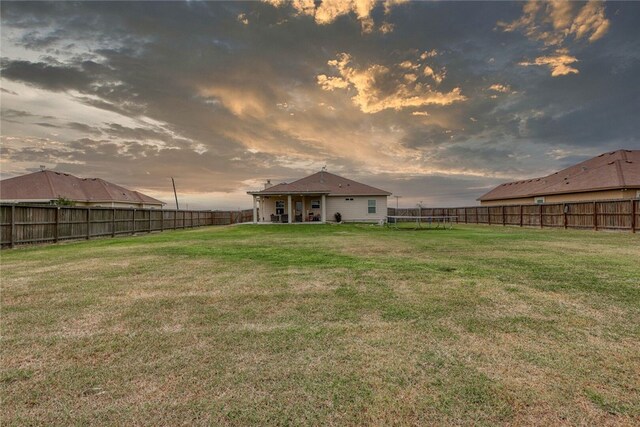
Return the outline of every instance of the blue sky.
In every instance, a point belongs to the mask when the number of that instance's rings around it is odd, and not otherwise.
[[[86,177],[99,177],[133,188],[172,203],[170,177],[175,176],[181,198],[193,208],[236,208],[250,205],[246,191],[258,188],[264,180],[287,181],[312,173],[326,165],[329,171],[394,192],[407,207],[420,201],[431,206],[474,205],[476,198],[500,182],[543,175],[609,150],[640,148],[640,84],[640,4],[632,2],[497,2],[311,1],[250,2],[124,2],[46,3],[2,2],[1,55],[2,178],[37,170],[40,165]]]

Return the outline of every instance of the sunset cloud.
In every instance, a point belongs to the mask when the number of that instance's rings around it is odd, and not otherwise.
[[[375,25],[371,13],[379,2],[376,0],[324,0],[320,2],[313,0],[264,0],[265,2],[277,7],[291,6],[297,14],[302,15],[313,16],[316,23],[322,25],[332,24],[338,17],[347,15],[354,14],[361,24],[362,33],[370,33],[374,31]],[[386,0],[382,2],[386,14],[389,14],[392,8],[398,5],[406,2],[406,0]],[[385,34],[393,31],[394,25],[385,21],[378,29]]]
[[[526,66],[547,66],[551,71],[551,76],[554,77],[562,76],[570,74],[578,74],[579,70],[571,65],[578,62],[577,58],[569,55],[567,49],[558,49],[553,55],[537,57],[534,62],[530,62],[524,61],[519,63],[519,65]]]
[[[0,173],[3,179],[37,169],[40,165],[86,177],[100,177],[172,202],[171,176],[175,177],[179,194],[190,207],[209,209],[243,208],[251,205],[246,193],[268,178],[278,182],[296,179],[327,165],[330,171],[401,194],[406,205],[422,200],[441,205],[472,203],[482,190],[504,180],[544,175],[580,159],[620,148],[637,148],[640,130],[637,118],[640,64],[634,48],[639,37],[640,3],[560,2],[556,3],[430,2],[321,2],[302,2],[281,2],[277,7],[261,2],[167,2],[152,11],[142,2],[83,2],[3,2],[1,16],[2,60]],[[497,20],[509,23],[511,31],[494,30]]]
[[[502,93],[510,93],[511,89],[509,85],[499,84],[493,84],[487,89],[489,90]]]
[[[597,0],[589,0],[582,8],[572,2],[561,0],[556,0],[545,3],[535,0],[529,0],[523,7],[523,13],[521,17],[509,23],[499,21],[497,25],[506,32],[521,31],[530,39],[543,42],[543,51],[549,49],[555,49],[555,54],[539,56],[533,63],[524,61],[519,65],[548,65],[554,77],[563,75],[579,73],[577,68],[569,65],[579,61],[570,55],[568,46],[571,35],[574,40],[587,39],[590,43],[600,39],[606,34],[610,26],[610,22],[605,15],[604,3]]]
[[[338,89],[347,89],[355,91],[355,95],[351,98],[354,104],[359,107],[362,112],[373,114],[388,109],[398,110],[433,105],[447,106],[453,103],[467,100],[466,96],[462,95],[460,87],[456,87],[448,92],[439,92],[435,90],[426,82],[419,82],[416,74],[402,74],[390,67],[378,64],[371,65],[365,68],[358,68],[353,64],[351,55],[345,53],[338,55],[338,59],[329,61],[328,65],[335,69],[339,75],[330,77],[323,74],[317,76],[317,81],[323,90],[332,91]],[[411,62],[405,61],[395,65],[396,69],[405,70],[412,67]],[[438,83],[445,79],[443,75],[436,74],[431,71],[428,76]]]

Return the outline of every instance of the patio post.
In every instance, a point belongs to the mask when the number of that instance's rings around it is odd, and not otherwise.
[[[257,216],[257,199],[256,195],[253,195],[253,223],[256,224],[258,219]]]
[[[322,223],[326,223],[326,195],[324,194],[322,194],[321,203],[321,221]]]
[[[288,198],[288,203],[287,201],[288,207],[288,223],[292,223],[292,197],[289,193]]]

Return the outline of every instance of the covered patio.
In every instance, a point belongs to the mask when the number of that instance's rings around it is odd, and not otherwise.
[[[253,223],[300,223],[309,222],[322,223],[326,222],[327,193],[321,192],[269,192],[267,189],[262,191],[249,193],[253,196]]]

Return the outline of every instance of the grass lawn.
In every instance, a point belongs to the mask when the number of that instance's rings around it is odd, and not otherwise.
[[[640,236],[620,233],[527,229],[460,225],[451,230],[402,231],[364,225],[240,226],[166,232],[159,234],[2,251],[1,425],[65,425],[88,424],[131,425],[434,425],[630,425],[640,423]]]

